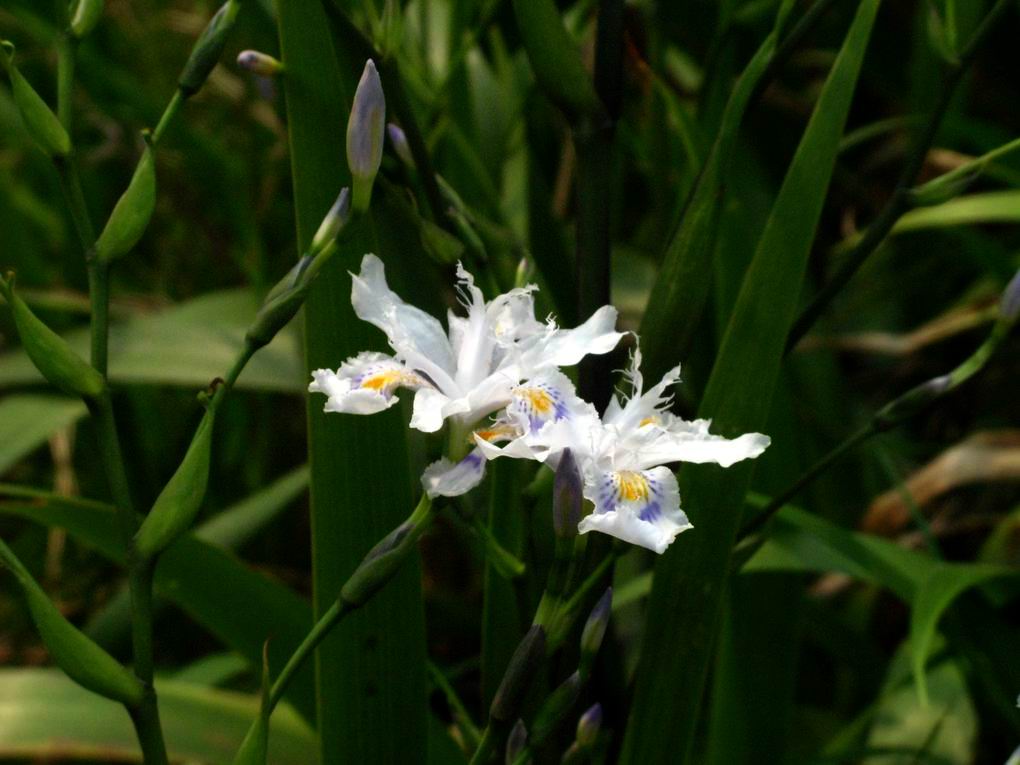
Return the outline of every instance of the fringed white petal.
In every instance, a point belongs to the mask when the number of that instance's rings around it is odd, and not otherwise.
[[[645,471],[613,471],[596,473],[591,480],[586,482],[585,496],[594,502],[595,510],[579,522],[579,533],[598,531],[651,550],[659,554],[663,553],[678,535],[693,526],[680,508],[679,492],[675,476],[665,466]]]
[[[391,357],[379,353],[365,352],[344,362],[337,372],[324,369],[316,370],[312,373],[313,379],[309,386],[309,391],[323,393],[328,397],[323,411],[340,413],[371,414],[387,409],[400,401],[394,392],[399,388],[417,389],[427,384],[422,378]]]
[[[485,458],[476,448],[460,461],[455,463],[448,459],[444,458],[428,466],[421,477],[422,484],[429,497],[444,496],[451,497],[465,494],[480,483],[485,474]]]

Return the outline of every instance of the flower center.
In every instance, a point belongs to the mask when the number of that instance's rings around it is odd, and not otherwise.
[[[638,472],[630,471],[620,471],[616,475],[618,489],[620,497],[625,501],[631,502],[640,501],[647,501],[650,494],[650,487],[648,481],[645,476]]]

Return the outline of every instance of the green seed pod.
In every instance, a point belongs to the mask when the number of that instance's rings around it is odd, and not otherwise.
[[[203,502],[208,481],[215,410],[210,408],[206,412],[179,467],[157,498],[150,512],[145,518],[135,537],[135,551],[144,560],[157,555],[190,528]]]
[[[156,178],[153,152],[150,146],[146,146],[128,186],[116,204],[96,243],[97,255],[101,261],[108,262],[127,254],[137,243],[143,234],[151,218],[155,206],[156,192]]]
[[[300,282],[297,271],[308,266],[304,259],[311,259],[306,255],[285,277],[278,282],[267,296],[246,334],[246,341],[258,348],[267,345],[283,327],[287,325],[302,306],[310,288],[310,283]]]
[[[9,548],[0,540],[0,561],[11,569],[23,590],[33,620],[55,663],[73,680],[88,690],[130,706],[135,706],[141,701],[144,691],[142,684],[134,675],[82,632],[64,618]]]
[[[89,34],[98,22],[102,15],[104,7],[104,0],[78,0],[75,4],[71,15],[70,30],[73,37],[80,40]]]
[[[200,89],[219,60],[240,9],[240,3],[236,0],[227,0],[210,21],[196,42],[179,78],[178,86],[185,97],[190,97]]]
[[[268,739],[269,732],[268,727],[268,721],[260,714],[253,722],[235,756],[233,761],[234,765],[264,765],[267,761]]]
[[[106,386],[103,376],[82,359],[64,340],[40,320],[14,291],[13,276],[9,276],[7,280],[0,279],[0,290],[4,295],[9,305],[24,348],[33,363],[46,380],[68,394],[79,396],[88,401],[95,401],[104,391]]]
[[[535,624],[528,631],[518,645],[510,661],[491,704],[490,715],[494,720],[507,723],[517,717],[524,698],[533,678],[545,656],[546,634],[542,626]]]
[[[1,41],[0,46],[0,63],[6,70],[10,78],[13,98],[28,131],[41,149],[48,155],[54,158],[60,158],[69,155],[71,151],[70,137],[55,114],[21,74],[13,62],[15,48],[11,42]]]

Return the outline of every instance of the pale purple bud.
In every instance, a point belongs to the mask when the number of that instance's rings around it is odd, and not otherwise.
[[[373,61],[368,59],[354,97],[347,132],[347,159],[353,182],[353,205],[356,210],[363,211],[368,208],[373,181],[380,167],[385,129],[385,99],[380,79]]]
[[[1003,319],[1009,322],[1016,321],[1020,316],[1020,271],[1018,271],[1007,286],[1002,295],[1000,306],[1000,313]]]
[[[387,131],[392,145],[395,152],[402,162],[409,167],[414,167],[414,161],[404,130],[394,123],[387,124]]]
[[[581,715],[578,724],[576,734],[576,740],[579,746],[585,748],[591,747],[594,744],[600,730],[603,717],[603,711],[600,703],[596,703]]]
[[[244,50],[238,55],[237,60],[238,66],[247,71],[265,77],[271,77],[282,71],[283,65],[279,60],[267,54],[253,50]]]
[[[578,525],[580,521],[583,498],[582,478],[571,450],[568,448],[563,451],[555,473],[553,493],[553,523],[556,536],[562,538],[570,538],[578,535]]]
[[[506,765],[514,765],[517,759],[526,746],[528,738],[528,732],[523,720],[518,719],[509,733],[506,746],[505,757]]]

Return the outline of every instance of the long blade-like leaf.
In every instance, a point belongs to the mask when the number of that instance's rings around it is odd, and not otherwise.
[[[415,762],[427,748],[426,678],[424,656],[424,621],[418,564],[406,565],[392,582],[357,615],[324,641],[317,654],[318,709],[324,763]],[[407,449],[399,408],[367,418],[323,413],[323,399],[309,399],[308,417],[311,493],[314,612],[320,616],[337,598],[341,585],[372,546],[406,517],[412,508]],[[336,50],[321,0],[296,0],[277,4],[282,55],[286,71],[285,84],[299,250],[304,250],[348,175],[342,160],[348,108],[363,62],[353,62],[341,39]],[[306,369],[337,368],[343,360],[365,349],[383,349],[379,331],[355,318],[350,302],[351,282],[348,270],[356,271],[363,254],[377,249],[376,230],[400,228],[381,218],[376,199],[371,220],[360,220],[339,254],[322,271],[306,303]],[[384,251],[377,253],[391,266],[390,277],[396,276],[393,259]]]
[[[765,426],[787,334],[797,305],[792,299],[777,300],[777,296],[798,293],[878,5],[878,0],[861,2],[841,51],[829,75],[781,189],[745,280],[699,411],[714,419],[716,429],[728,435]],[[717,468],[701,468],[685,473],[686,499],[696,530],[680,539],[657,564],[633,706],[624,740],[623,762],[646,764],[684,761],[690,751],[720,609],[720,599],[728,568],[729,555],[740,520],[743,498],[750,481],[752,464],[743,464],[723,473]]]

